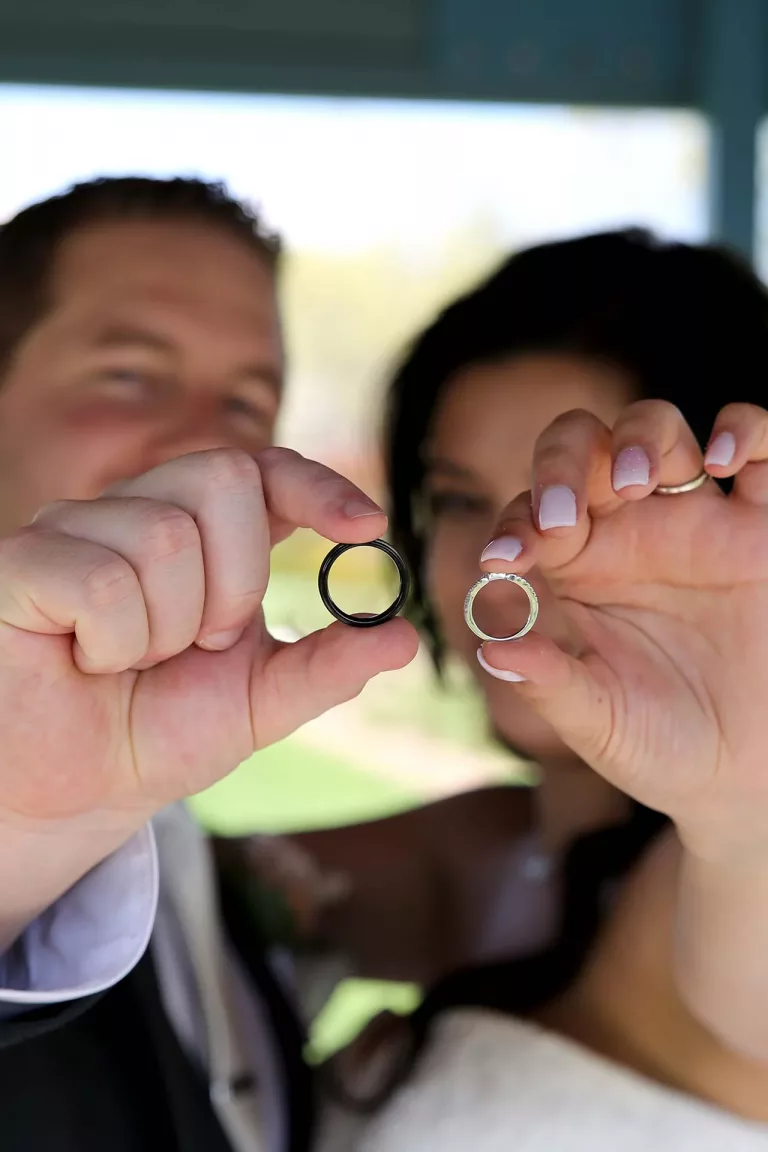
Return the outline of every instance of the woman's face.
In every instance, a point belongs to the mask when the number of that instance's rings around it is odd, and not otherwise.
[[[610,426],[632,396],[630,382],[620,370],[566,355],[535,354],[486,365],[472,366],[460,372],[443,392],[427,447],[427,496],[431,511],[427,559],[427,585],[441,630],[449,648],[461,657],[479,681],[487,703],[492,726],[501,738],[535,758],[559,755],[564,750],[552,730],[519,699],[509,685],[492,678],[480,668],[476,658],[478,640],[464,622],[463,605],[467,590],[480,577],[479,556],[491,538],[497,520],[506,503],[531,486],[531,465],[536,438],[556,416],[574,409],[588,409]],[[476,618],[485,631],[501,636],[519,628],[528,609],[523,594],[506,584],[485,589],[475,606]],[[537,570],[528,576],[541,599],[537,630],[567,644],[567,624]]]

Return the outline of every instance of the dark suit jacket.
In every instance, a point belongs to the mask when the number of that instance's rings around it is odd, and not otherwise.
[[[146,954],[126,979],[101,996],[51,1008],[39,1009],[0,1022],[0,1148],[6,1152],[231,1152],[210,1102],[206,1074],[183,1050],[164,1012],[150,953]],[[308,1152],[313,1125],[313,1107],[310,1077],[302,1057],[304,1036],[287,998],[265,963],[247,908],[235,892],[223,891],[222,906],[228,936],[242,958],[278,1041],[289,1135],[286,1152]]]

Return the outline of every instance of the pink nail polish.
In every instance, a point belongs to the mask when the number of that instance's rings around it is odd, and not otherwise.
[[[627,487],[648,485],[650,478],[650,461],[646,452],[642,447],[631,446],[623,449],[619,452],[614,463],[612,482],[615,492]]]
[[[735,454],[736,444],[734,435],[729,432],[720,432],[706,450],[705,465],[727,466],[731,463]]]
[[[523,546],[521,541],[515,537],[509,536],[503,536],[491,541],[483,551],[480,558],[481,563],[491,560],[499,560],[507,562],[514,562],[522,551]]]
[[[563,485],[553,485],[544,489],[541,495],[539,506],[539,525],[542,530],[554,528],[575,526],[577,521],[577,511],[575,495],[571,489]]]
[[[509,670],[501,670],[489,665],[484,656],[482,648],[477,649],[477,658],[481,667],[492,676],[497,679],[508,682],[525,682],[526,678],[519,673]]]

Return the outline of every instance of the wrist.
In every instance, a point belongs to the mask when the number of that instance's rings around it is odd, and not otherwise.
[[[694,853],[684,846],[680,875],[681,885],[681,901],[686,894],[688,902],[737,912],[744,902],[754,905],[756,901],[764,902],[768,910],[768,853],[739,853],[733,852],[713,854]]]
[[[710,841],[697,854],[685,849],[682,859],[678,893],[675,952],[676,983],[682,999],[691,1014],[725,1045],[743,1056],[764,1061],[768,1058],[768,1031],[759,1006],[764,998],[766,963],[768,955],[768,853],[754,848],[738,852],[731,843],[714,851]]]
[[[707,821],[674,821],[678,837],[691,864],[699,867],[758,873],[768,872],[768,831],[763,820],[749,820],[725,822],[721,817]]]
[[[92,813],[63,821],[42,821],[23,819],[0,812],[0,954],[7,950],[30,923],[75,885],[93,868],[129,841],[147,821],[150,815],[137,812],[129,814],[109,812]]]

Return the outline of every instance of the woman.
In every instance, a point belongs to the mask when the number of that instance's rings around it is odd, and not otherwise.
[[[433,990],[402,1036],[395,1031],[351,1077],[349,1057],[333,1071],[344,1094],[377,1109],[354,1146],[369,1152],[497,1152],[768,1148],[768,774],[763,762],[768,741],[768,414],[760,408],[768,395],[768,296],[749,268],[716,249],[663,244],[641,232],[626,232],[549,245],[515,255],[481,287],[448,308],[417,341],[391,385],[387,448],[394,539],[416,575],[412,608],[439,662],[451,650],[475,670],[498,739],[539,764],[541,785],[519,799],[530,808],[530,833],[521,840],[509,892],[522,925],[517,956],[507,964],[457,974]],[[482,571],[516,572],[531,579],[542,606],[535,630],[514,643],[478,643],[464,620],[463,599]],[[501,637],[520,626],[522,594],[499,581],[475,602],[483,629]],[[713,479],[676,495],[657,491],[697,479],[704,469]]]

